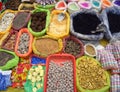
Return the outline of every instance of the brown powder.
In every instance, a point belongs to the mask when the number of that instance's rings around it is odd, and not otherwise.
[[[35,45],[35,46],[37,50],[38,51],[43,54],[47,55],[52,54],[57,50],[59,49],[59,45],[57,41],[58,40],[56,40],[49,38],[43,38],[41,39],[37,39]]]
[[[91,55],[95,55],[96,54],[95,50],[92,46],[88,45],[86,47],[86,52]]]

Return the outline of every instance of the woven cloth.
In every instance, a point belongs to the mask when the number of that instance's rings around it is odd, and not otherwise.
[[[120,60],[120,41],[116,41],[116,42],[108,44],[105,48],[105,50],[106,50],[112,53],[114,57],[117,61]]]
[[[120,64],[120,60],[118,60],[118,66],[119,68],[116,70],[112,70],[112,74],[120,74]]]
[[[111,78],[111,92],[120,92],[120,75],[114,74],[116,75],[112,75]]]
[[[103,68],[108,70],[111,69],[109,70],[118,69],[118,64],[114,57],[112,53],[104,49],[100,49],[102,50],[98,50],[97,57],[101,58],[100,59],[100,63],[101,63]]]
[[[120,60],[120,41],[113,43],[113,48],[112,52],[114,56],[117,61]]]

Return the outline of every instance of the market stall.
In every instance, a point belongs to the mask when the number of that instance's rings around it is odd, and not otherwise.
[[[1,0],[0,5],[0,92],[63,92],[120,92],[120,29],[120,0]]]

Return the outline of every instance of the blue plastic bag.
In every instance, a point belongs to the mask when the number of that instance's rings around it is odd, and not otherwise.
[[[11,73],[13,71],[1,71],[0,69],[0,90],[6,90],[8,86],[12,85],[11,84],[11,79],[10,81]]]

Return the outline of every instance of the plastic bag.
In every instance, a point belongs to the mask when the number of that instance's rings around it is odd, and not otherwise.
[[[120,26],[116,24],[119,23],[119,18],[118,19],[115,16],[116,20],[115,21],[117,21],[117,22],[115,22],[115,24],[112,24],[113,20],[114,20],[113,17],[111,18],[111,22],[108,21],[108,13],[115,14],[115,15],[119,15],[120,16],[120,9],[117,7],[114,6],[114,7],[107,8],[103,10],[101,15],[102,15],[102,18],[103,18],[103,22],[106,28],[105,31],[107,31],[105,32],[105,36],[108,40],[111,40],[112,38],[117,38],[117,39],[120,39],[120,31],[119,31],[120,29],[117,29],[118,26]],[[117,32],[112,32],[112,30],[118,30]],[[116,29],[112,29],[112,27],[111,26],[115,27]],[[110,26],[110,25],[112,25]]]
[[[6,90],[8,86],[11,86],[11,80],[10,79],[12,70],[11,72],[11,70],[7,71],[1,71],[0,69],[0,90]]]
[[[104,25],[103,25],[101,16],[97,15],[97,13],[93,10],[85,10],[77,12],[76,12],[70,15],[72,16],[69,18],[71,18],[70,29],[71,34],[72,34],[79,38],[87,40],[99,40],[103,38],[104,34],[104,32],[103,34],[105,27],[104,29]],[[76,19],[77,21],[80,20],[81,24],[75,23],[74,24],[75,17],[78,18]],[[79,32],[77,32],[76,33],[75,28],[73,24],[77,25]],[[85,16],[83,15],[87,15],[90,16],[89,15],[94,16],[92,19],[91,16],[90,18],[84,17]],[[81,33],[82,32],[87,32],[90,31],[88,35],[88,33],[83,33],[85,34]],[[99,20],[99,23],[96,24],[96,20],[98,22]],[[91,30],[91,25],[93,27]],[[80,31],[79,29],[81,28],[81,32]],[[92,23],[89,22],[95,22],[91,24]],[[93,25],[92,24],[95,24],[95,26]],[[95,19],[94,17],[95,17],[97,17]],[[82,14],[83,16],[81,16]],[[77,16],[79,17],[77,17],[75,16]],[[97,28],[96,26],[97,24]]]

